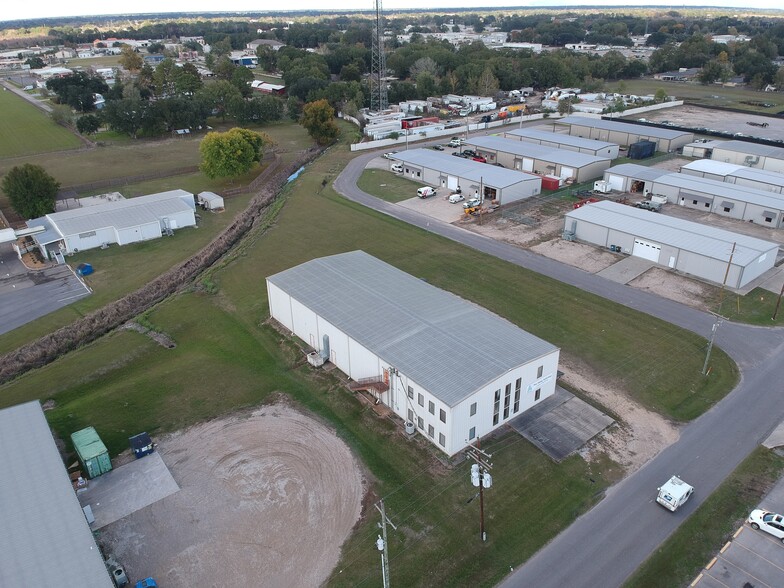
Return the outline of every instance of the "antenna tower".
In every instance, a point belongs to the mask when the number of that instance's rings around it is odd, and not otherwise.
[[[371,100],[370,112],[380,113],[388,108],[387,90],[384,79],[386,72],[384,45],[383,35],[384,31],[383,23],[382,0],[374,0],[375,6],[375,24],[373,29],[372,42],[372,57],[370,81]]]

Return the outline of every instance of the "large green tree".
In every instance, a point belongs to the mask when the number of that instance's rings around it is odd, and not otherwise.
[[[247,172],[261,159],[265,147],[272,144],[271,138],[264,133],[259,133],[240,128],[235,128],[225,132],[209,132],[201,142],[200,151],[202,157],[201,170],[208,178],[229,177],[234,177]]]
[[[305,104],[301,121],[301,125],[305,128],[314,140],[321,145],[329,144],[337,138],[339,130],[334,120],[335,111],[326,99],[323,99]]]
[[[39,165],[26,163],[20,166],[13,167],[3,178],[0,186],[8,198],[15,211],[24,218],[29,219],[42,216],[54,211],[55,200],[60,184]]]

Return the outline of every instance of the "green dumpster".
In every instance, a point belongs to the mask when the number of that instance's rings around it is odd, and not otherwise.
[[[80,462],[86,475],[90,479],[95,478],[111,470],[112,467],[107,448],[102,441],[93,427],[88,427],[71,434],[71,439]]]

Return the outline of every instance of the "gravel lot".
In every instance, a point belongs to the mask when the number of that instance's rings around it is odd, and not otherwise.
[[[132,580],[152,576],[165,587],[214,586],[319,586],[326,580],[339,559],[340,549],[360,515],[363,486],[362,472],[347,446],[329,428],[285,405],[277,404],[239,415],[201,424],[159,440],[158,450],[182,490],[104,528],[100,538],[107,554],[111,553],[123,564]]]
[[[656,122],[667,120],[677,125],[693,128],[704,128],[733,133],[740,133],[749,137],[779,140],[784,140],[784,119],[776,117],[761,116],[750,113],[745,113],[726,111],[720,111],[688,105],[646,113],[641,116],[651,121]],[[748,125],[747,122],[768,123],[768,127],[764,128]],[[766,97],[762,93],[759,100],[764,101]]]

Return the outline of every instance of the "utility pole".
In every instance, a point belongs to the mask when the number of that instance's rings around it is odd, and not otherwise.
[[[720,314],[716,314],[716,321],[712,328],[712,333],[707,350],[706,356],[702,372],[703,376],[707,375],[709,361],[712,349],[719,326],[722,324],[722,318]]]
[[[719,327],[722,323],[723,318],[721,314],[724,293],[729,273],[736,248],[737,243],[734,242],[730,253],[720,294],[718,309],[716,315],[716,321],[712,328],[712,334],[708,346],[705,360],[702,372],[703,376],[707,375],[708,369],[708,365],[712,349],[717,333]]]
[[[771,320],[776,320],[782,297],[784,294],[784,284],[782,284],[782,287],[778,298],[777,301],[774,312],[771,318]]]
[[[492,467],[492,463],[488,460],[493,456],[483,451],[474,445],[470,445],[467,451],[468,457],[472,458],[476,463],[472,464],[471,469],[471,481],[473,485],[479,487],[480,509],[480,537],[483,542],[487,539],[485,530],[484,517],[483,489],[492,487],[492,478],[489,471]]]
[[[385,513],[385,509],[383,499],[375,504],[376,509],[381,513],[381,523],[378,523],[382,530],[382,536],[378,536],[376,543],[378,548],[381,552],[383,588],[390,588],[389,558],[388,553],[388,547],[386,525],[389,524],[393,529],[397,530],[396,526],[389,520]]]

